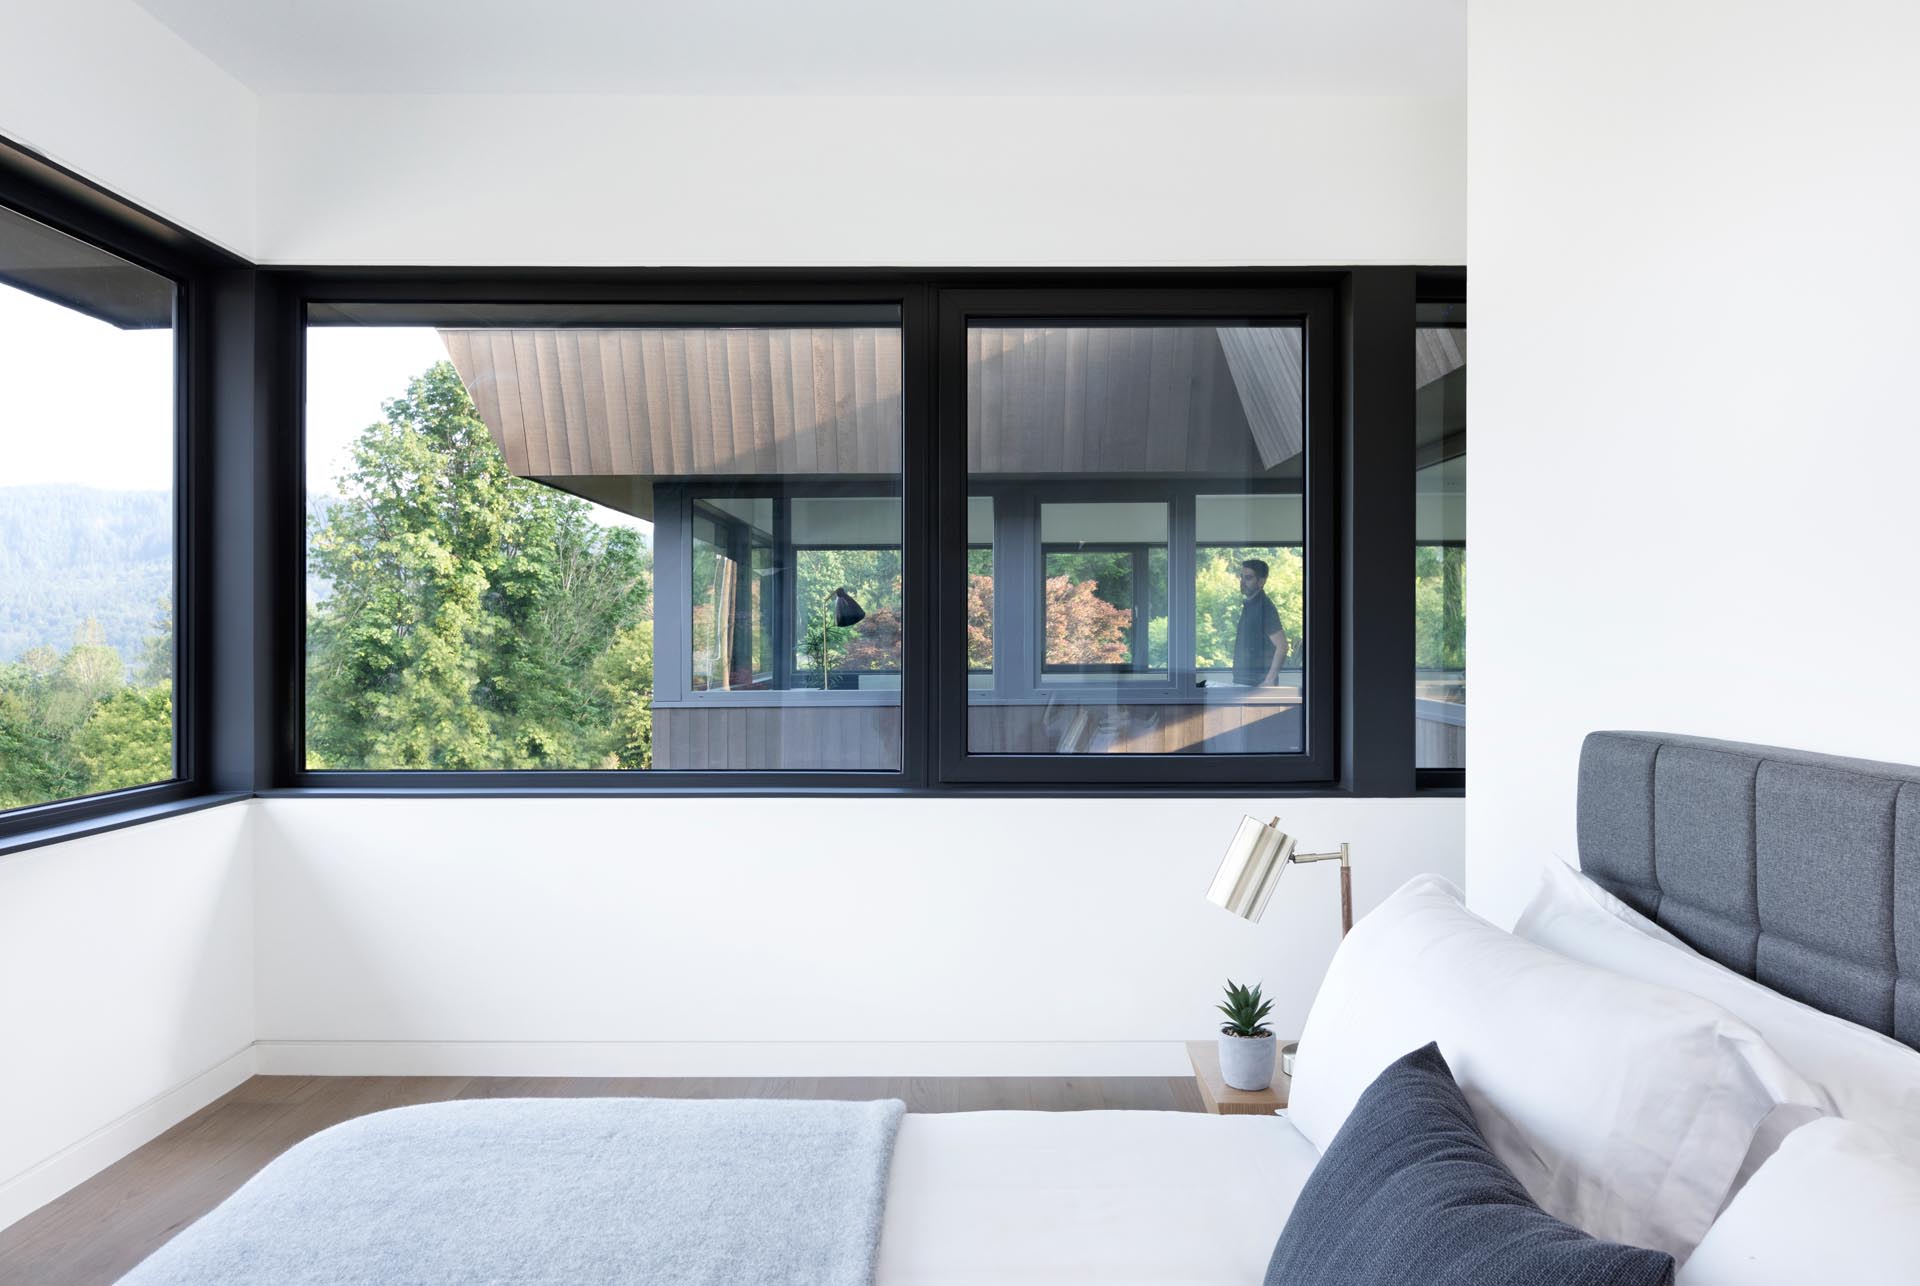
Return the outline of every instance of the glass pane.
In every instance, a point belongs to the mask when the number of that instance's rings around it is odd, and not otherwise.
[[[1195,563],[1196,669],[1207,686],[1285,689],[1297,700],[1301,696],[1305,657],[1304,610],[1304,511],[1298,494],[1268,493],[1233,495],[1202,495],[1196,499],[1197,554]]]
[[[1304,531],[1305,421],[1302,331],[1296,326],[1188,324],[1058,326],[981,323],[968,331],[970,753],[1299,753],[1304,747]],[[1266,575],[1241,585],[1242,565],[1258,561]]]
[[[426,306],[330,306],[309,329],[309,477],[313,480],[307,750],[310,767],[388,769],[899,770],[901,759],[900,337],[893,309],[766,325],[739,311],[648,309],[521,308],[496,323],[485,308],[434,326]]]
[[[0,422],[5,464],[0,471],[0,810],[17,808],[167,781],[176,776],[174,746],[175,283],[4,209],[0,210],[0,380],[6,391]]]
[[[994,507],[990,497],[975,497],[968,500],[966,620],[968,687],[991,691],[993,685],[994,651]]]
[[[1465,586],[1466,566],[1466,304],[1421,304],[1416,340],[1415,638],[1416,766],[1423,768],[1465,768],[1466,647]]]

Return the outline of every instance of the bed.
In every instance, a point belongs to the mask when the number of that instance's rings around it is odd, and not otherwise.
[[[789,1196],[747,1194],[733,1213],[686,1240],[694,1247],[751,1225],[754,1238],[801,1237],[823,1221],[871,1224],[826,1236],[832,1256],[863,1248],[868,1260],[843,1279],[889,1286],[1090,1281],[1215,1284],[1260,1282],[1282,1227],[1322,1158],[1297,1078],[1295,1117],[1222,1117],[1160,1112],[991,1112],[905,1117],[877,1169],[795,1179],[789,1190],[852,1194],[814,1218],[785,1209],[770,1227],[753,1222]],[[1578,830],[1581,867],[1602,889],[1703,956],[1777,993],[1848,1021],[1889,1047],[1920,1045],[1920,769],[1662,734],[1594,733],[1584,745],[1579,771]],[[478,1130],[521,1129],[577,1158],[579,1135],[609,1128],[603,1115],[555,1127],[551,1103],[527,1103],[538,1124],[476,1125],[477,1118],[420,1116],[462,1105],[413,1108],[362,1119],[304,1142],[128,1278],[129,1282],[285,1280],[302,1282],[539,1280],[542,1235],[572,1248],[593,1241],[592,1272],[576,1267],[558,1279],[624,1281],[621,1246],[609,1223],[643,1216],[646,1202],[590,1176],[542,1209],[553,1227],[514,1229],[462,1209],[464,1236],[494,1237],[493,1254],[524,1253],[520,1269],[495,1274],[474,1263],[425,1264],[417,1247],[437,1243],[457,1259],[462,1238],[431,1237],[447,1203],[403,1215],[382,1270],[340,1259],[341,1232],[419,1191],[420,1143],[395,1141],[407,1121],[455,1151],[433,1154],[440,1174],[471,1164]],[[689,1264],[667,1280],[830,1280],[825,1273]],[[357,1142],[359,1161],[327,1150],[339,1130]],[[713,1157],[719,1144],[693,1139],[686,1155]],[[1336,1029],[1323,1018],[1321,1044],[1334,1048]],[[524,1159],[535,1146],[516,1138],[508,1150]]]

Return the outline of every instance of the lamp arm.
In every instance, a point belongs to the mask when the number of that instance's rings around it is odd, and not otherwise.
[[[1315,854],[1293,853],[1290,860],[1297,863],[1309,863],[1336,859],[1340,862],[1342,934],[1350,932],[1352,925],[1352,911],[1350,845],[1344,842],[1338,851]]]
[[[1332,860],[1339,860],[1343,867],[1350,867],[1350,845],[1343,843],[1339,851],[1311,854],[1294,852],[1291,860],[1298,863],[1305,863]]]

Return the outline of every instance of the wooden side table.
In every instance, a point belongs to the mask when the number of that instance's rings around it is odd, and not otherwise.
[[[1217,1043],[1210,1040],[1187,1042],[1187,1048],[1203,1103],[1209,1113],[1227,1115],[1269,1115],[1287,1106],[1291,1078],[1276,1065],[1273,1082],[1266,1090],[1244,1091],[1228,1087],[1222,1078]]]

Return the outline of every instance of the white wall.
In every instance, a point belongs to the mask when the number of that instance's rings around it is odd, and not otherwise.
[[[1518,909],[1543,854],[1573,855],[1573,775],[1581,734],[1599,727],[1651,728],[1920,762],[1920,504],[1920,405],[1914,375],[1920,333],[1920,7],[1907,0],[1842,0],[1828,4],[1637,0],[1601,6],[1542,6],[1532,0],[1474,0],[1470,23],[1471,525],[1474,658],[1468,882],[1474,901],[1498,918]]]
[[[288,1071],[1180,1072],[1179,1040],[1208,1032],[1211,995],[1228,973],[1266,979],[1283,1026],[1297,1027],[1334,944],[1338,894],[1325,868],[1304,876],[1273,922],[1252,930],[1205,906],[1202,889],[1245,801],[270,801],[260,815],[260,1030],[263,1066]],[[1459,262],[1463,249],[1464,106],[1456,101],[1369,99],[713,99],[558,96],[337,96],[264,99],[260,247],[270,261],[448,264],[1050,264]],[[1309,801],[1278,808],[1312,843],[1356,842],[1361,910],[1418,869],[1461,875],[1459,802]],[[835,825],[872,838],[848,851],[824,838]]]
[[[469,265],[1038,265],[1458,263],[1464,252],[1464,104],[1456,100],[1369,98],[711,98],[561,95],[272,96],[264,99],[259,254],[271,263]]]
[[[251,1074],[254,1015],[253,879],[247,804],[219,807],[0,858],[0,1157],[0,1228],[204,1105]]]
[[[1216,992],[1226,977],[1266,983],[1279,1029],[1296,1032],[1338,939],[1338,877],[1330,864],[1291,872],[1261,925],[1248,925],[1205,903],[1204,891],[1241,812],[1279,813],[1307,847],[1353,842],[1356,915],[1420,870],[1461,878],[1461,801],[1057,800],[269,800],[258,803],[258,1033],[263,1071],[639,1074],[1180,1074],[1186,1067],[1177,1041],[1209,1035]]]
[[[240,255],[252,254],[256,189],[257,100],[254,94],[130,0],[0,0],[0,133]]]

